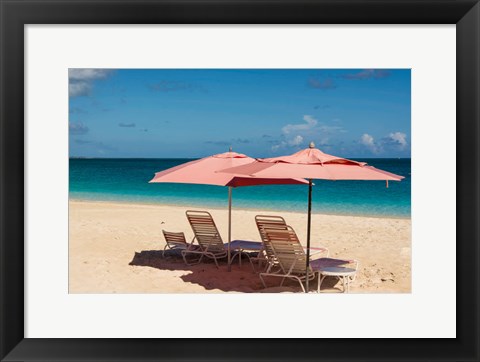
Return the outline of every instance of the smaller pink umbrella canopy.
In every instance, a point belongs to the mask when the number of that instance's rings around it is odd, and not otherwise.
[[[343,180],[384,180],[399,181],[405,177],[378,169],[363,162],[354,161],[334,156],[324,153],[318,149],[312,147],[300,151],[291,155],[272,158],[257,159],[255,162],[248,163],[219,171],[219,173],[229,173],[238,176],[249,176],[262,178],[289,177],[300,177],[310,179]]]
[[[148,182],[153,183],[175,183],[202,184],[234,187],[259,185],[278,184],[307,184],[308,182],[300,178],[276,178],[272,179],[259,177],[252,177],[247,175],[237,176],[227,173],[220,173],[215,171],[227,168],[246,165],[256,160],[243,154],[230,151],[223,153],[188,162],[156,173],[153,179]]]

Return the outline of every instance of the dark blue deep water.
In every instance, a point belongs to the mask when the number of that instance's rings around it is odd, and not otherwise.
[[[191,160],[192,159],[70,159],[69,172],[69,187],[71,199],[159,204],[170,204],[200,207],[228,207],[228,189],[224,187],[203,185],[148,183],[153,177],[154,173]],[[411,159],[357,159],[380,169],[395,173],[406,177],[400,182],[390,182],[387,189],[384,181],[337,181],[315,180],[315,185],[313,189],[312,212],[345,215],[354,215],[410,217],[411,207]],[[275,185],[271,186],[252,186],[233,189],[233,208],[267,209],[279,211],[306,211],[307,205],[308,185]]]

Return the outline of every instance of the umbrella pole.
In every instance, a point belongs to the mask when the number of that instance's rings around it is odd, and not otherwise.
[[[228,215],[228,271],[231,271],[231,252],[230,248],[231,238],[231,218],[232,198],[232,188],[233,187],[229,186],[228,191],[228,202],[229,206]]]
[[[306,263],[306,293],[310,292],[309,291],[309,276],[308,272],[309,268],[310,247],[310,243],[311,221],[311,213],[312,191],[312,179],[309,179],[309,185],[308,204],[308,208],[307,229],[307,242]]]

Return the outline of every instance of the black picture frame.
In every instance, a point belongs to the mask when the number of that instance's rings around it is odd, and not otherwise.
[[[480,361],[479,344],[479,152],[480,6],[477,0],[390,1],[386,0],[342,1],[287,0],[277,1],[256,0],[230,1],[200,0],[196,1],[120,0],[73,1],[65,0],[34,1],[0,0],[1,21],[0,176],[0,239],[1,297],[0,310],[0,361],[85,361],[184,360],[281,361],[285,360],[366,361],[376,360],[415,361]],[[346,340],[326,339],[207,339],[24,339],[24,61],[24,25],[29,24],[156,24],[160,23],[225,24],[456,24],[457,96],[457,140],[456,144],[457,174],[457,250],[457,339],[350,339]],[[438,323],[442,323],[442,316],[438,315]]]

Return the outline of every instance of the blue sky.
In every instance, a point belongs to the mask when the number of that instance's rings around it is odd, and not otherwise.
[[[202,157],[227,151],[230,146],[236,151],[255,157],[270,157],[289,154],[307,147],[311,140],[324,152],[343,157],[358,158],[383,157],[410,157],[411,113],[411,73],[409,69],[313,69],[206,70],[198,69],[181,70],[167,69],[69,69],[69,157],[132,157],[177,158]]]

